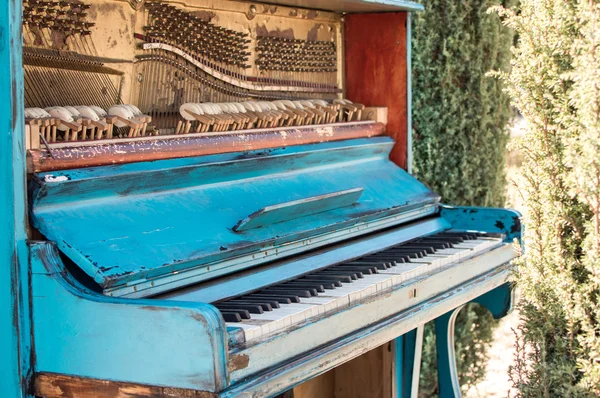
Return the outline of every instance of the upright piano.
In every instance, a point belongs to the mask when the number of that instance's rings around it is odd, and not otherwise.
[[[33,365],[30,394],[47,397],[110,396],[269,397],[284,393],[379,346],[421,330],[424,323],[437,318],[440,353],[440,380],[450,385],[447,396],[460,395],[453,366],[452,325],[456,312],[468,302],[482,302],[498,317],[510,309],[509,265],[521,232],[519,214],[513,210],[446,206],[440,197],[410,174],[410,16],[422,6],[406,0],[270,0],[265,3],[241,0],[23,0],[22,19],[24,106],[25,142],[27,147],[30,293]],[[412,343],[396,347],[395,396],[415,396],[418,371],[406,358],[419,362],[419,333]]]

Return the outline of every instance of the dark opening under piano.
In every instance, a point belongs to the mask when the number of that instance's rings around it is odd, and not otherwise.
[[[24,59],[31,237],[31,291],[35,369],[32,391],[37,396],[118,396],[134,391],[140,396],[230,397],[237,396],[275,396],[373,349],[417,330],[427,321],[444,318],[451,333],[454,314],[466,303],[481,300],[498,317],[510,309],[509,264],[515,255],[512,242],[521,236],[519,214],[512,210],[446,206],[438,195],[405,171],[410,169],[410,13],[422,7],[410,1],[273,1],[269,4],[222,0],[148,1],[92,0],[60,2],[28,0],[24,3]],[[409,375],[396,379],[396,396],[414,395],[415,368],[405,365],[406,351],[394,365]],[[447,364],[439,377],[456,393],[456,374],[452,367],[452,334],[448,332]]]

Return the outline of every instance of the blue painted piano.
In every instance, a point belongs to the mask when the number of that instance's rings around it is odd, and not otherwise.
[[[268,4],[232,1],[46,0],[10,1],[8,9],[0,11],[1,42],[4,93],[14,93],[0,109],[0,121],[11,124],[11,134],[0,143],[3,152],[2,167],[14,171],[1,185],[9,216],[2,236],[14,250],[1,251],[10,266],[0,274],[0,308],[9,309],[13,326],[0,330],[10,355],[1,361],[10,371],[3,378],[8,396],[83,397],[274,397],[389,342],[393,345],[390,394],[395,397],[416,397],[424,323],[436,321],[440,391],[443,397],[461,396],[454,360],[453,327],[456,315],[467,302],[480,302],[499,318],[511,307],[510,262],[521,233],[520,215],[512,210],[450,206],[410,174],[410,15],[422,7],[410,1],[337,0],[275,0]]]

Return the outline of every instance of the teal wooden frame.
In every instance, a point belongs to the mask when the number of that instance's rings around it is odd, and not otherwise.
[[[28,249],[26,245],[26,231],[25,160],[23,112],[16,111],[23,108],[23,83],[21,25],[21,10],[22,4],[20,0],[8,0],[0,10],[0,88],[0,199],[0,287],[0,354],[0,389],[5,397],[27,397],[26,388],[31,371],[30,349],[31,345],[28,280]]]

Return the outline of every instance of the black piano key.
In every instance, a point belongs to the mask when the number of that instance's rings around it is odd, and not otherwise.
[[[303,289],[302,290],[298,289],[271,287],[268,288],[263,290],[260,292],[265,292],[275,294],[292,294],[301,298],[303,297],[305,298],[309,298],[314,296],[309,290]]]
[[[366,257],[356,261],[354,261],[349,264],[358,265],[369,265],[377,267],[378,269],[382,269],[380,264],[385,264],[385,269],[390,268],[398,264],[406,262],[403,259],[398,262],[395,258],[390,259],[386,257],[378,258],[380,257]]]
[[[241,322],[242,320],[241,316],[236,312],[221,311],[221,313],[223,317],[225,322]]]
[[[352,276],[348,275],[340,275],[338,274],[332,275],[331,270],[327,272],[320,272],[317,274],[312,275],[311,277],[318,278],[329,278],[332,280],[337,281],[341,283],[351,283],[352,281]]]
[[[245,310],[250,313],[261,314],[264,312],[261,305],[253,304],[242,304],[238,303],[234,304],[229,304],[225,303],[220,303],[214,304],[218,309],[231,310]]]
[[[359,278],[357,271],[331,268],[327,268],[316,273],[314,275],[334,277],[334,278],[338,278],[341,282],[346,283],[351,283],[351,281]]]
[[[263,299],[246,296],[245,296],[238,298],[242,302],[248,302],[252,303],[263,304],[264,303],[269,305],[273,309],[280,308],[279,302],[275,300],[269,299]],[[233,302],[237,302],[238,299],[235,299],[233,301],[229,301],[230,303]]]
[[[299,303],[300,301],[299,297],[294,295],[282,295],[262,293],[255,293],[245,297],[252,297],[277,300],[280,304],[284,304]]]
[[[285,283],[277,286],[285,287],[289,286],[291,287],[306,288],[313,289],[317,292],[315,293],[320,293],[324,292],[324,287],[320,284],[316,282],[303,281],[297,280],[293,280],[295,281]]]
[[[373,273],[377,273],[377,267],[374,265],[363,262],[359,260],[361,259],[350,262],[336,265],[335,267],[341,267],[344,269],[353,270],[357,270],[361,272],[367,271],[371,271]]]
[[[407,245],[406,246],[402,246],[394,247],[389,249],[379,254],[389,254],[391,253],[395,255],[410,255],[414,253],[425,256],[427,253],[426,249],[422,247],[411,247]]]
[[[330,270],[328,269],[326,270],[321,271],[317,274],[322,275],[335,276],[341,278],[346,277],[350,277],[352,281],[353,280],[356,280],[364,277],[362,273],[361,272],[353,271],[348,271],[337,269],[333,270],[335,269]],[[345,281],[341,279],[340,279],[343,283]]]
[[[341,264],[333,268],[335,268],[339,267],[341,269],[345,269],[353,271],[358,271],[364,274],[365,274],[369,275],[378,273],[377,271],[377,267],[368,265],[362,266],[355,265],[348,263],[350,264]]]
[[[435,248],[431,245],[419,244],[414,244],[412,243],[405,246],[404,247],[416,250],[420,250],[423,251],[428,254],[432,254],[435,252]]]
[[[265,311],[269,312],[273,310],[271,306],[267,303],[263,301],[255,302],[251,300],[249,301],[241,300],[243,299],[239,298],[237,299],[231,300],[226,302],[227,304],[236,305],[257,305],[261,307],[263,311]]]
[[[405,263],[410,261],[411,256],[407,255],[403,253],[390,253],[385,255],[377,256],[367,257],[363,259],[364,261],[383,262],[392,266],[396,266],[399,264]],[[418,254],[412,258],[417,258]]]
[[[333,279],[329,279],[326,277],[318,277],[316,274],[314,278],[305,279],[310,282],[312,282],[319,283],[322,287],[323,285],[324,289],[332,290],[338,287],[342,287],[342,283],[337,279],[331,278]],[[299,280],[306,280],[303,278]]]
[[[403,258],[416,258],[423,258],[423,252],[407,249],[397,249],[393,248],[395,249],[390,249],[386,250],[385,254],[380,256],[381,255],[369,256],[364,259],[388,259],[392,257],[391,255],[404,256]]]
[[[396,266],[395,262],[393,265],[389,262],[378,260],[371,260],[369,261],[365,260],[363,261],[355,261],[350,264],[357,265],[364,265],[373,266],[380,270],[384,270],[392,268],[392,266]]]
[[[420,243],[425,243],[432,246],[437,250],[444,249],[452,248],[453,246],[451,242],[441,240],[441,239],[437,240],[433,239],[421,239],[417,241]]]
[[[458,236],[466,234],[469,234],[465,232],[455,231],[443,231],[445,232],[440,232],[434,235],[435,236]]]
[[[453,237],[447,236],[449,237],[441,237],[439,238],[452,244],[458,244],[464,242],[465,240],[461,237],[455,236],[457,237]]]
[[[469,239],[462,235],[450,234],[440,234],[435,236],[443,239],[446,240],[453,242],[462,242]]]
[[[468,239],[472,240],[477,239],[477,233],[463,232],[442,232],[444,233],[437,234],[437,236],[450,237],[461,237],[464,239]]]
[[[327,273],[317,273],[313,274],[305,275],[304,278],[308,280],[316,280],[314,281],[323,280],[336,282],[340,282],[340,287],[342,282],[346,283],[350,283],[353,279],[349,276],[345,276],[341,277],[337,276],[332,276]]]
[[[249,311],[248,311],[244,309],[219,309],[221,313],[222,312],[237,313],[243,321],[251,318]]]
[[[393,252],[396,262],[401,263],[410,261],[411,256],[404,251],[400,250]],[[387,249],[390,250],[395,250],[393,249]]]

